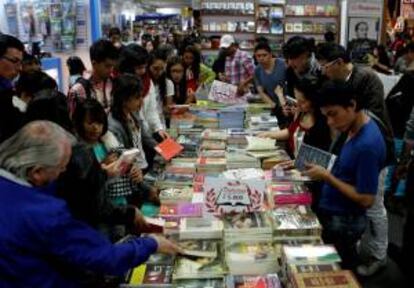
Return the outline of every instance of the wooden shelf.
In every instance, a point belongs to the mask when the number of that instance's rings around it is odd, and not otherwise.
[[[255,16],[255,14],[238,14],[240,15],[235,14],[217,13],[201,13],[201,16],[214,17],[212,16],[221,17],[241,17],[254,18]]]
[[[283,34],[288,35],[293,35],[291,34],[296,35],[323,35],[327,32],[286,32]]]
[[[248,35],[257,34],[254,32],[239,32],[223,31],[201,31],[201,33],[218,34],[244,34]]]
[[[329,16],[323,15],[319,16],[317,15],[313,16],[307,15],[285,15],[285,18],[335,18],[337,21],[338,17],[339,16]]]

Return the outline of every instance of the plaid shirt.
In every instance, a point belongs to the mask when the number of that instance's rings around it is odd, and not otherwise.
[[[242,51],[238,49],[234,56],[230,57],[226,57],[225,67],[225,71],[227,82],[231,84],[238,85],[242,82],[246,80],[254,75],[254,69],[255,69],[253,60],[247,52]]]
[[[98,100],[102,105],[105,109],[106,112],[109,112],[111,101],[112,84],[112,80],[109,78],[104,81],[98,81],[100,82],[93,81],[89,78],[88,80],[92,82],[91,97]],[[83,100],[87,98],[86,92],[82,84],[76,82],[71,88],[68,93],[68,104],[70,115],[72,115],[75,109],[76,105],[76,100]]]

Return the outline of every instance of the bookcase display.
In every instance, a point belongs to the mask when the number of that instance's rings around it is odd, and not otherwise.
[[[313,37],[317,42],[323,39],[324,34],[329,31],[334,32],[338,40],[340,10],[338,0],[287,0],[285,7],[285,41],[294,36],[301,35],[308,37]]]
[[[219,49],[219,40],[222,35],[232,33],[239,44],[241,49],[253,51],[256,28],[255,17],[255,1],[253,0],[248,1],[232,0],[206,0],[201,2],[201,33],[203,36],[202,47],[204,53],[216,53]]]

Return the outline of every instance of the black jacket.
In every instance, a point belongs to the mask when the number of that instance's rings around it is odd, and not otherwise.
[[[11,136],[20,129],[23,125],[23,114],[15,107],[13,105],[12,98],[13,100],[14,91],[0,85],[0,144],[5,140]]]

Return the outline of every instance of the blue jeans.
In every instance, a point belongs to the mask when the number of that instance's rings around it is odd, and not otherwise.
[[[357,244],[365,230],[367,222],[366,215],[334,215],[321,211],[319,217],[323,228],[322,233],[322,238],[325,243],[334,245],[342,259],[342,268],[353,270],[357,267],[359,260],[357,250]]]

